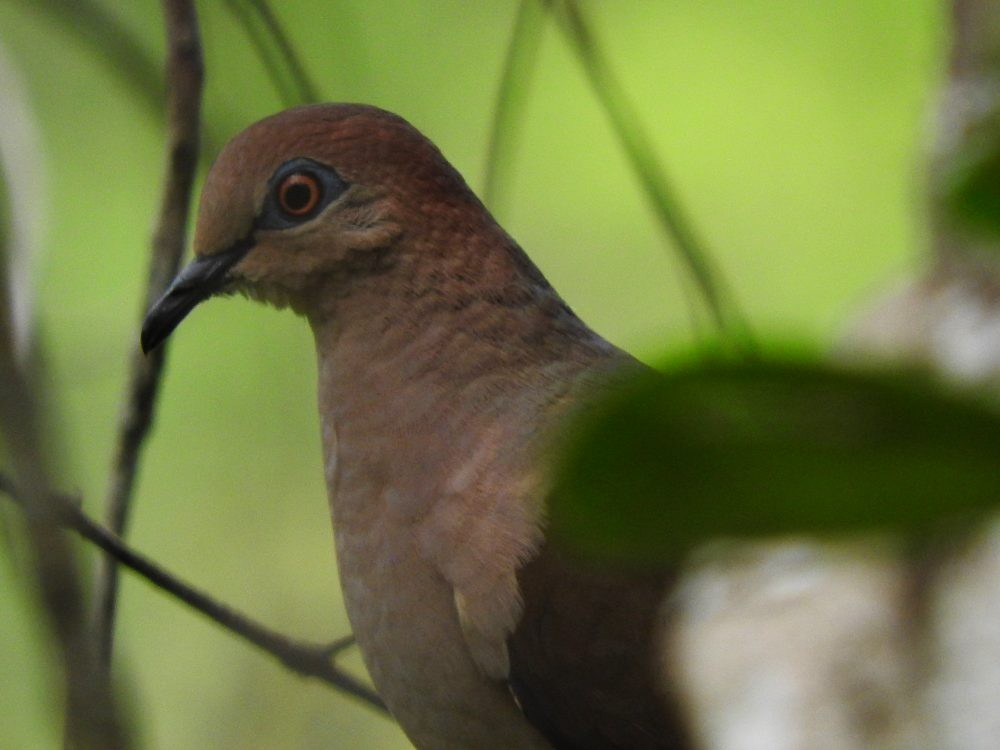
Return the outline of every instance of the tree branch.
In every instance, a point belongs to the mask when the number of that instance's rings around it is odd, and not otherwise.
[[[544,6],[532,0],[521,0],[505,55],[503,68],[494,106],[494,111],[489,135],[482,195],[484,202],[494,214],[498,213],[497,203],[500,190],[510,169],[523,117],[530,81],[535,69],[545,20]]]
[[[80,509],[75,498],[62,494],[49,494],[49,504],[54,510],[56,523],[72,530],[104,551],[109,557],[130,569],[158,588],[186,604],[231,632],[274,656],[288,668],[304,676],[316,678],[378,710],[386,712],[385,705],[374,690],[338,667],[333,660],[342,651],[353,643],[353,637],[341,638],[329,644],[310,643],[292,638],[269,628],[180,579],[149,558],[133,549],[109,530],[94,522]],[[0,473],[0,493],[12,500],[21,508],[27,510],[23,496],[9,477]]]
[[[625,92],[603,54],[577,0],[540,0],[556,11],[556,16],[594,91],[663,229],[672,239],[718,331],[735,351],[746,356],[753,356],[756,349],[751,329],[733,294],[717,269],[682,205],[655,150]]]
[[[163,0],[167,41],[167,169],[158,225],[153,238],[149,273],[143,313],[162,295],[179,268],[185,245],[185,232],[198,156],[201,89],[203,78],[203,64],[195,9],[191,0]],[[147,358],[133,342],[129,377],[105,503],[105,515],[109,529],[116,535],[123,535],[126,528],[142,446],[152,423],[166,348],[161,346]],[[102,663],[110,664],[112,650],[119,573],[113,559],[103,557],[96,584],[96,630]]]
[[[70,547],[57,527],[59,509],[52,501],[48,490],[50,478],[36,395],[31,383],[41,379],[37,362],[22,364],[16,355],[7,270],[7,233],[0,231],[0,432],[22,490],[22,503],[26,517],[26,531],[32,571],[43,610],[59,651],[59,668],[64,681],[65,717],[65,745],[74,750],[127,750],[130,743],[119,717],[105,670],[99,668],[93,636],[88,626],[83,589]],[[0,205],[0,214],[8,216],[6,205]],[[8,194],[4,187],[0,196]]]
[[[306,70],[287,34],[266,0],[227,0],[227,6],[243,29],[261,61],[268,76],[285,107],[290,107],[298,104],[313,103],[321,100],[318,88]]]
[[[165,360],[165,345],[146,357],[135,347],[106,500],[107,529],[92,521],[66,495],[49,495],[59,523],[73,530],[106,552],[97,584],[97,632],[102,660],[107,664],[111,658],[118,584],[118,562],[128,567],[155,585],[249,642],[274,655],[291,670],[321,680],[385,713],[385,705],[371,688],[341,670],[332,662],[335,656],[354,641],[351,637],[327,645],[297,641],[270,629],[186,583],[125,544],[120,537],[127,524],[141,450],[155,415],[155,405]],[[203,64],[195,9],[191,0],[163,0],[167,38],[167,80],[168,102],[167,171],[158,226],[155,232],[143,313],[162,295],[179,268],[185,245],[185,231],[198,155],[200,106],[203,77]],[[0,475],[0,490],[16,501],[21,497],[9,479]],[[267,7],[257,9],[273,27]],[[305,77],[293,64],[297,82]]]

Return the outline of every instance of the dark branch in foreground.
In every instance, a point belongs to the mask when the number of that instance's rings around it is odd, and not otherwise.
[[[130,547],[113,533],[93,521],[78,508],[74,498],[58,493],[50,498],[51,507],[55,509],[58,523],[74,531],[153,584],[211,619],[223,627],[276,657],[288,668],[304,676],[317,678],[381,711],[386,712],[385,705],[374,690],[336,666],[334,658],[354,641],[350,636],[328,644],[317,644],[300,641],[270,629],[179,579],[156,563]],[[8,477],[0,473],[0,492],[23,508],[18,489]]]
[[[144,312],[161,296],[179,269],[185,246],[185,230],[199,150],[200,107],[203,76],[203,64],[195,8],[191,0],[163,0],[167,41],[166,80],[167,86],[167,166],[158,224],[153,238]],[[131,345],[130,372],[105,504],[106,523],[114,534],[123,536],[128,519],[141,450],[153,420],[156,399],[165,358],[163,345],[147,357],[140,352],[136,335]],[[110,665],[113,640],[118,583],[118,570],[114,560],[104,557],[96,582],[96,630],[100,659]]]

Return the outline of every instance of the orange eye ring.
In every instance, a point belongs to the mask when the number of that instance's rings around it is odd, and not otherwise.
[[[312,174],[308,172],[295,172],[284,178],[278,186],[276,193],[278,206],[288,216],[299,218],[306,216],[316,208],[322,197],[322,188],[318,179]]]

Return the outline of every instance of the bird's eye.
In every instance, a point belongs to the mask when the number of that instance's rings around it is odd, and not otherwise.
[[[322,185],[315,175],[307,171],[298,171],[285,176],[278,185],[276,192],[277,205],[287,216],[295,218],[302,218],[307,216],[320,204],[323,194]]]
[[[342,195],[349,187],[332,166],[304,157],[298,157],[285,162],[277,168],[268,182],[268,189],[259,214],[255,220],[255,229],[278,230],[289,229],[311,221]]]

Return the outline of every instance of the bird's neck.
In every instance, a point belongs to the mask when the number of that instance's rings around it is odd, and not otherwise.
[[[452,257],[439,256],[421,264],[432,249],[402,255],[389,271],[353,285],[348,295],[328,291],[329,307],[318,306],[310,316],[319,355],[321,415],[333,422],[323,428],[336,431],[341,472],[360,470],[385,472],[411,496],[439,490],[465,454],[475,450],[477,435],[509,433],[537,421],[584,373],[613,364],[619,353],[577,319],[514,242],[497,230],[489,247],[459,247]]]

